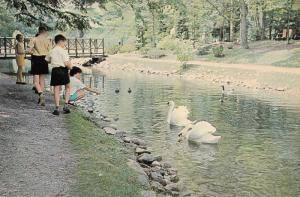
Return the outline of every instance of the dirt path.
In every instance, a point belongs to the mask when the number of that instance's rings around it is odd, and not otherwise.
[[[13,83],[15,82],[5,75],[0,74],[0,170],[0,196],[6,197],[19,196],[37,197],[60,196],[69,196],[70,187],[74,182],[73,178],[75,165],[75,157],[71,150],[66,127],[63,116],[55,117],[50,113],[51,105],[45,108],[37,106],[36,101],[36,97],[31,90],[31,86],[18,86]],[[53,102],[49,100],[51,95],[47,95],[47,103]]]
[[[189,61],[188,64],[198,65],[202,65],[221,68],[228,68],[244,70],[254,70],[260,72],[267,72],[286,73],[299,74],[300,76],[300,68],[279,67],[277,67],[269,65],[246,64],[237,64],[225,63],[215,62],[196,60],[192,60],[194,61]],[[121,59],[131,61],[143,61],[155,63],[165,63],[177,65],[179,61],[172,59],[167,58],[165,59],[150,59],[142,58],[138,55],[131,55],[133,54],[128,55],[124,55],[120,54],[121,55],[117,55],[111,56],[115,59]]]

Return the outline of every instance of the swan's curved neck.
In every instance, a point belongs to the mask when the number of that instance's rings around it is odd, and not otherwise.
[[[175,106],[173,103],[171,103],[168,114],[167,122],[170,123],[171,119],[171,116]]]

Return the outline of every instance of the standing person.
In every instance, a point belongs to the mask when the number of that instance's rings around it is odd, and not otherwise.
[[[45,106],[45,97],[43,93],[45,88],[45,75],[50,73],[49,72],[48,63],[45,59],[46,55],[48,54],[52,47],[52,45],[49,39],[48,38],[48,31],[46,27],[41,26],[40,28],[39,26],[38,36],[35,37],[30,41],[29,46],[29,53],[30,51],[32,55],[31,66],[31,74],[33,74],[35,88],[38,93],[39,97],[38,103],[43,106]]]
[[[85,96],[85,90],[90,92],[95,93],[99,96],[100,92],[89,87],[88,87],[82,83],[80,79],[81,77],[82,70],[78,67],[74,66],[70,71],[70,88],[71,86],[70,92],[70,96],[71,94],[69,101],[70,104],[73,104],[81,99]]]
[[[68,54],[66,50],[65,49],[65,45],[66,39],[63,35],[59,34],[60,35],[56,35],[54,40],[56,45],[50,52],[46,57],[46,60],[53,66],[51,74],[51,78],[50,85],[55,87],[54,88],[54,92],[55,110],[53,111],[53,115],[59,115],[60,96],[61,86],[64,85],[65,87],[65,103],[63,109],[64,113],[70,113],[70,111],[68,107],[68,103],[70,94],[70,80],[68,70],[72,67],[70,59]]]
[[[16,84],[25,84],[23,75],[25,64],[25,55],[24,42],[24,38],[22,34],[17,34],[16,37],[17,42],[15,46],[16,57],[16,61],[18,68],[17,73],[17,77]]]

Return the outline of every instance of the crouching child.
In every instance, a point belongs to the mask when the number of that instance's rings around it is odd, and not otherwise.
[[[65,86],[65,93],[64,97],[65,99],[65,103],[63,108],[63,112],[66,113],[70,113],[70,111],[68,107],[69,98],[70,94],[70,85],[69,70],[72,67],[70,59],[68,54],[66,50],[65,49],[65,45],[66,39],[63,35],[59,34],[60,35],[56,35],[54,40],[56,45],[50,52],[46,57],[46,59],[52,66],[51,78],[50,85],[54,87],[54,94],[55,108],[53,112],[53,115],[59,115],[60,97],[61,86]]]
[[[100,92],[91,88],[88,87],[83,84],[80,79],[81,77],[82,70],[78,67],[74,66],[70,71],[70,83],[71,91],[69,102],[71,104],[73,104],[81,99],[85,96],[85,91],[89,91],[90,92],[95,93],[99,96]]]

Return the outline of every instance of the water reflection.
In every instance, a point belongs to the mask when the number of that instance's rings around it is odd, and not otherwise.
[[[193,191],[195,196],[299,196],[300,172],[299,168],[300,162],[300,111],[294,109],[291,105],[289,108],[271,105],[265,102],[242,95],[226,95],[222,104],[220,100],[220,89],[191,84],[182,80],[131,75],[130,77],[106,77],[103,93],[96,99],[94,107],[101,113],[120,118],[117,124],[122,128],[147,141],[154,152],[163,156],[166,160],[171,161],[178,170],[180,175],[189,188]],[[190,110],[190,116],[192,120],[205,120],[213,124],[218,129],[216,134],[223,136],[219,145],[196,145],[184,141],[178,142],[178,134],[180,128],[170,127],[166,123],[168,108],[167,101],[174,100],[177,105],[186,105]],[[98,81],[98,87],[102,86],[101,75],[94,81]],[[115,93],[116,88],[120,88],[120,94]],[[132,94],[127,93],[128,88],[133,90]]]

